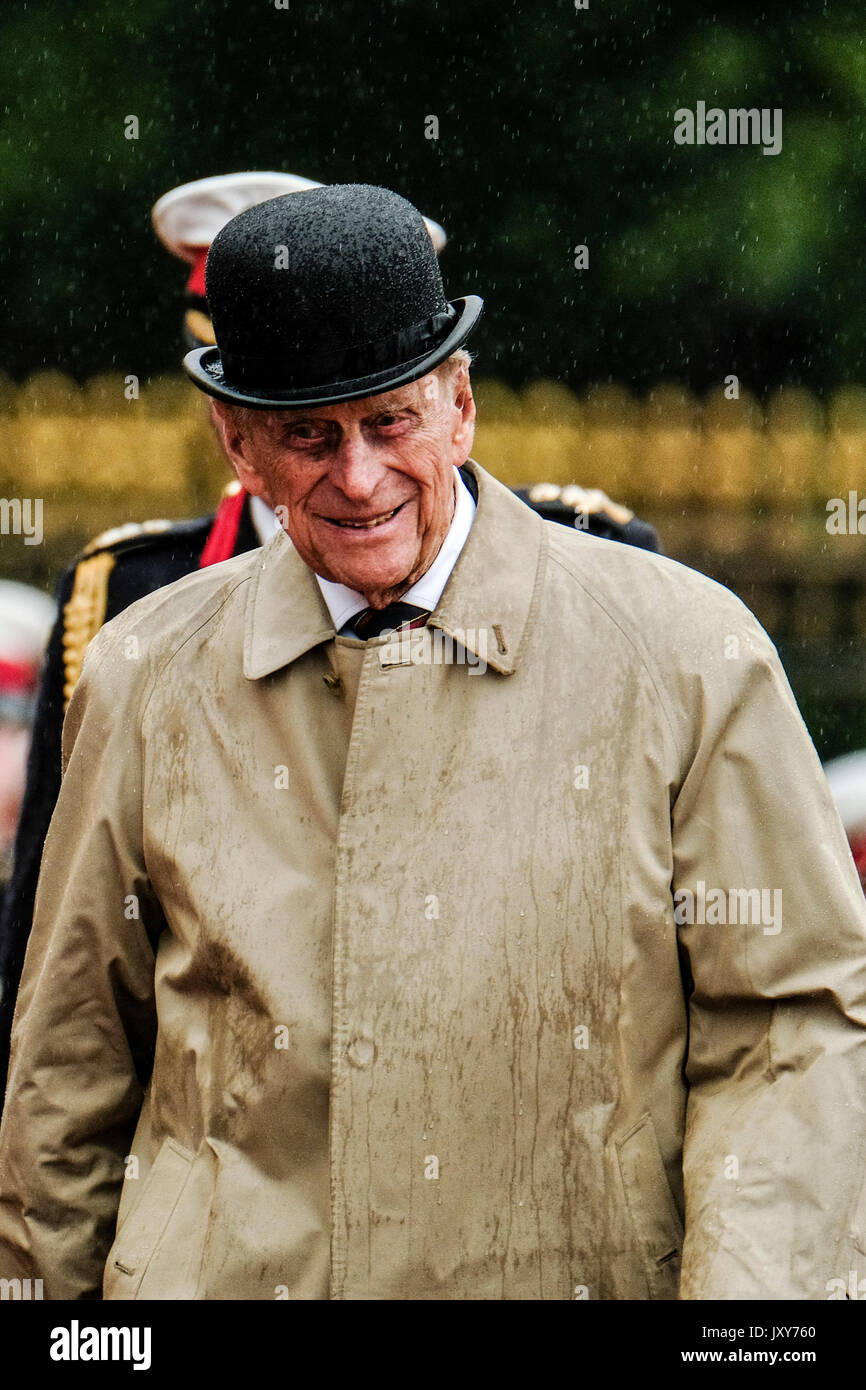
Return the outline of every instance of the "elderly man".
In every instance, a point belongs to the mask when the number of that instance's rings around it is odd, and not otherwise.
[[[160,519],[114,527],[93,539],[57,583],[58,619],[51,634],[36,708],[23,805],[19,791],[15,804],[21,807],[9,890],[0,906],[0,1108],[2,1112],[13,1010],[32,919],[40,862],[61,779],[61,735],[64,712],[79,676],[85,650],[100,626],[138,599],[188,573],[252,549],[268,540],[280,524],[262,498],[249,495],[234,478],[225,490],[216,514],[173,523]],[[251,171],[205,178],[171,189],[152,208],[153,225],[164,246],[190,266],[183,334],[189,348],[215,343],[205,295],[205,257],[215,235],[232,217],[261,201],[321,186],[291,173]],[[598,490],[540,482],[517,492],[541,516],[606,537],[658,551],[658,539],[653,527]],[[428,217],[424,220],[437,254],[447,242],[444,229]],[[15,836],[14,821],[7,829]]]
[[[19,1002],[0,1150],[0,1277],[42,1277],[46,1296],[175,1299],[825,1298],[864,1263],[866,1116],[866,908],[837,815],[772,646],[749,613],[726,591],[676,563],[543,522],[469,458],[475,417],[464,344],[482,309],[474,296],[448,303],[420,214],[384,189],[339,185],[280,198],[238,216],[216,237],[207,266],[217,346],[189,354],[187,371],[213,397],[223,441],[244,486],[274,508],[285,527],[263,548],[187,577],[130,607],[94,638],[64,726],[65,777],[46,848]]]

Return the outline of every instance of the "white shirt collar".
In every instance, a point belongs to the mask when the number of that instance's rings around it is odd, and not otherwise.
[[[455,468],[456,504],[450,528],[432,565],[401,598],[400,602],[408,602],[432,611],[437,607],[445,587],[469,534],[474,519],[476,504],[459,472]],[[369,606],[364,595],[341,584],[332,582],[316,574],[316,579],[332,619],[335,630],[338,634],[351,618]]]

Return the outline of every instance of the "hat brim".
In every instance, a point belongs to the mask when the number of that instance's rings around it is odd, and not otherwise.
[[[270,409],[293,409],[334,404],[375,395],[407,385],[424,376],[445,360],[465,342],[478,323],[483,309],[483,300],[474,294],[452,301],[452,306],[458,313],[458,320],[444,341],[435,349],[421,357],[374,374],[352,380],[283,392],[266,391],[256,392],[236,387],[224,378],[219,346],[207,346],[190,351],[183,360],[183,368],[196,386],[205,393],[227,402],[251,408]]]

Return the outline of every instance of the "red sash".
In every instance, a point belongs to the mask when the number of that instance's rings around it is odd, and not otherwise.
[[[233,555],[244,505],[247,495],[243,489],[239,489],[221,500],[199,562],[199,567],[203,568],[227,559]]]

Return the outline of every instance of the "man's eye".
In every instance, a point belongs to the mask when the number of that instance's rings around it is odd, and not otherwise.
[[[376,423],[377,428],[384,429],[391,429],[396,426],[408,423],[408,417],[404,414],[386,413],[377,418]]]
[[[289,435],[289,440],[298,440],[306,442],[323,440],[325,436],[325,432],[319,427],[309,424],[302,424],[292,428]]]

